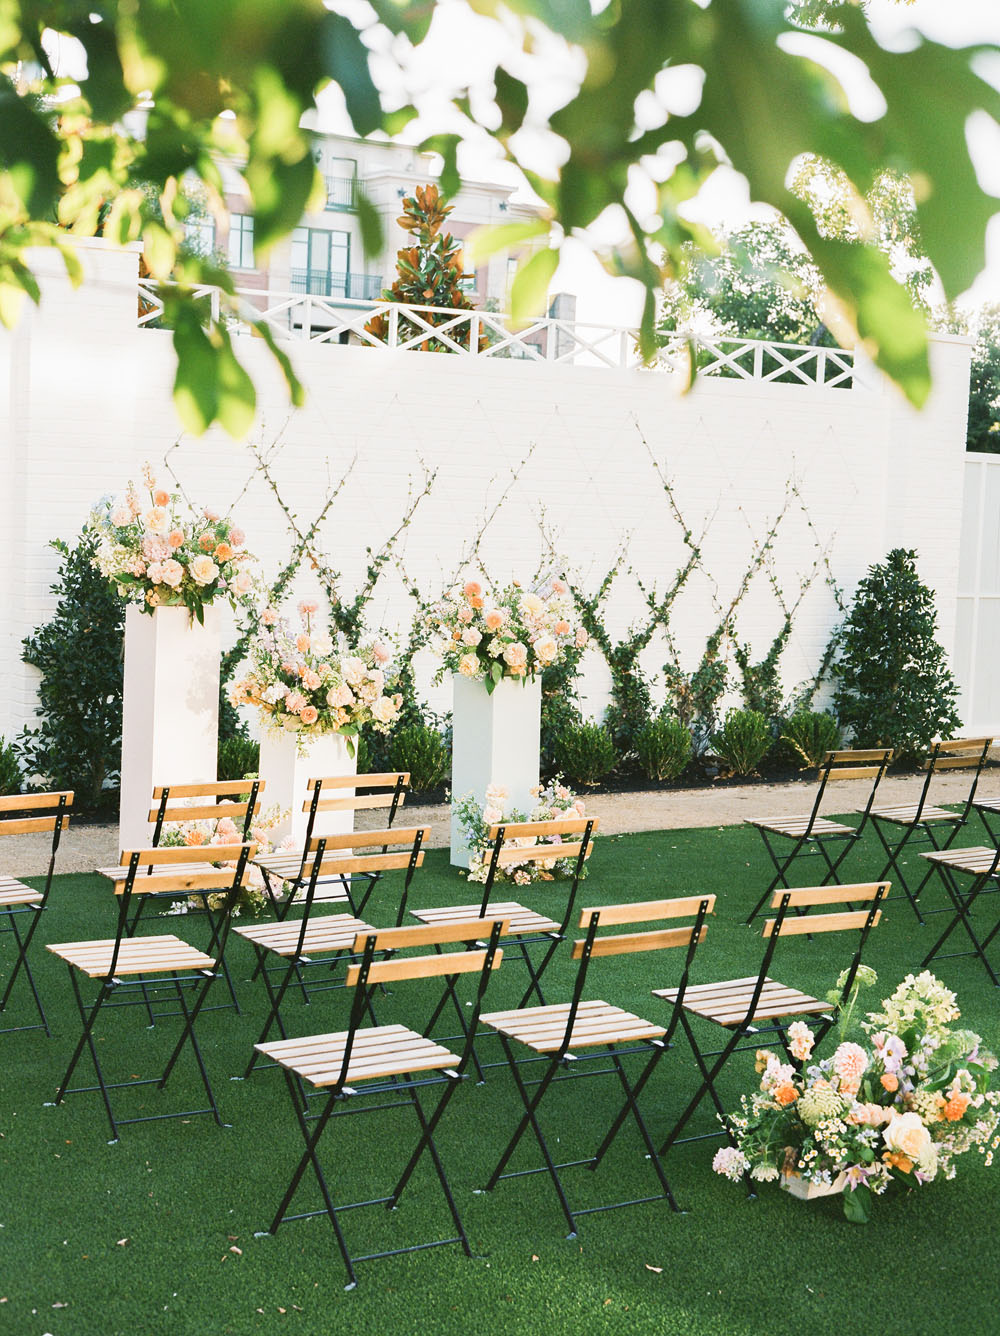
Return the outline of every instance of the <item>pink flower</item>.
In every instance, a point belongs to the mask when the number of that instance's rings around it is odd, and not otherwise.
[[[551,589],[554,594],[564,594],[568,592],[568,587],[564,581],[557,578],[553,578],[551,584]]]
[[[146,573],[148,577],[153,584],[160,584],[163,580],[163,567],[161,563],[152,561],[146,569]]]
[[[171,555],[172,550],[168,541],[162,537],[154,536],[147,536],[142,543],[143,555],[149,560],[162,561]]]
[[[343,683],[330,689],[327,694],[327,704],[335,708],[348,706],[354,703],[355,698],[348,684]]]
[[[319,688],[322,680],[318,674],[311,669],[307,669],[302,676],[302,684],[305,689],[311,691],[315,690]]]
[[[158,489],[153,493],[153,499],[155,507],[168,507],[170,500],[170,495],[166,490]]]
[[[216,523],[220,518],[220,513],[212,509],[207,507],[203,509],[204,518],[211,523]]]
[[[515,642],[506,646],[503,651],[503,658],[510,668],[524,668],[527,662],[527,648],[521,642]]]
[[[243,530],[235,526],[230,529],[229,538],[230,543],[235,547],[241,547],[245,542],[245,534]]]
[[[843,1093],[856,1093],[868,1064],[868,1055],[859,1045],[846,1042],[839,1045],[833,1056],[832,1063],[833,1069],[839,1079],[840,1089]]]
[[[789,1027],[788,1034],[790,1052],[797,1061],[802,1062],[808,1059],[811,1053],[815,1040],[813,1033],[804,1022],[796,1021]]]
[[[587,631],[582,627],[577,629],[575,640],[575,644],[577,648],[584,648],[588,643],[589,637]]]
[[[299,691],[289,691],[286,696],[284,704],[289,713],[295,714],[299,714],[307,704],[306,698]]]
[[[119,505],[112,510],[110,518],[113,525],[117,527],[124,527],[130,524],[133,518],[131,510],[127,506]]]
[[[318,611],[318,601],[311,599],[302,599],[298,605],[298,612],[304,617],[310,616]]]
[[[269,627],[276,624],[278,618],[277,613],[272,607],[266,607],[261,614],[261,623],[265,626]]]
[[[491,609],[484,614],[484,623],[487,629],[491,631],[495,631],[500,629],[504,623],[505,619],[505,613],[498,609]]]
[[[299,652],[304,653],[310,648],[310,638],[308,634],[302,633],[296,637],[295,643],[296,648]]]
[[[246,594],[250,592],[253,584],[253,578],[249,571],[241,570],[237,575],[234,583],[237,592],[241,594]]]
[[[173,559],[169,559],[163,563],[162,567],[161,582],[166,584],[172,588],[177,588],[180,584],[184,575],[184,569],[179,562]]]
[[[459,609],[457,616],[459,621],[465,624],[471,623],[473,616],[473,611],[468,607],[463,607]]]
[[[390,655],[388,648],[381,641],[375,641],[371,647],[373,656],[377,662],[383,664],[389,661]]]

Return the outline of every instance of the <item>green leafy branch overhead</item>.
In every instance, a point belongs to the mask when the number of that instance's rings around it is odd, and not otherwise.
[[[558,238],[583,231],[615,205],[631,236],[609,259],[613,271],[639,279],[647,289],[642,335],[643,350],[653,351],[657,293],[682,260],[685,241],[713,248],[705,229],[687,216],[684,208],[722,161],[746,175],[751,197],[781,210],[808,249],[834,297],[841,328],[863,339],[878,363],[919,404],[930,389],[925,325],[859,207],[856,238],[831,233],[793,187],[796,165],[806,153],[821,157],[861,202],[887,168],[912,186],[920,235],[949,300],[968,287],[984,264],[984,231],[997,205],[980,184],[966,142],[966,121],[977,110],[1000,121],[1000,93],[978,71],[979,48],[952,49],[917,37],[908,50],[888,51],[876,42],[861,7],[847,0],[630,0],[593,11],[589,0],[468,0],[481,15],[502,16],[505,34],[521,22],[523,51],[511,58],[509,41],[496,41],[495,101],[453,92],[470,136],[487,126],[550,207]],[[150,275],[171,281],[168,316],[180,362],[176,398],[186,427],[201,431],[214,420],[241,435],[254,415],[254,389],[236,355],[224,317],[231,280],[206,259],[182,255],[181,182],[194,176],[221,199],[220,159],[228,157],[243,177],[261,254],[296,226],[319,181],[302,121],[325,84],[338,83],[356,132],[399,131],[415,113],[408,104],[387,112],[369,68],[369,49],[379,45],[381,66],[424,41],[442,0],[381,0],[349,10],[358,23],[311,0],[92,0],[0,0],[0,321],[12,323],[20,294],[39,297],[25,250],[100,229],[121,243],[141,239]],[[553,113],[540,56],[545,28],[573,52],[583,76]],[[539,301],[559,259],[555,248],[534,252],[512,294],[519,309]],[[867,75],[871,97],[863,120],[835,71],[846,61]],[[427,141],[444,154],[443,190],[455,189],[458,142],[453,124]],[[218,316],[193,315],[195,287],[216,282],[225,293]],[[693,105],[672,100],[670,80],[687,66],[697,74],[701,90]],[[78,55],[71,74],[51,64],[46,29]],[[539,131],[560,146],[560,168],[541,170],[535,153]],[[369,249],[379,241],[376,211],[364,201],[360,213]],[[271,340],[294,402],[302,397],[290,363]],[[123,115],[147,108],[142,134],[124,128]],[[632,186],[641,179],[652,202],[639,207]],[[160,217],[155,216],[139,183],[156,190]]]

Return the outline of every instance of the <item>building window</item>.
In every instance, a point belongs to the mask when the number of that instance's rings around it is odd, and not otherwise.
[[[325,174],[326,194],[326,208],[330,210],[352,210],[356,207],[357,163],[354,159],[334,157],[328,160],[328,169]]]
[[[207,259],[212,255],[215,245],[215,226],[214,221],[211,217],[202,215],[188,217],[184,222],[185,245],[190,252]]]
[[[249,269],[254,268],[254,250],[253,246],[254,230],[254,220],[252,215],[231,214],[228,241],[228,262],[232,268]]]
[[[350,234],[346,232],[299,227],[292,232],[291,250],[292,290],[322,296],[348,296],[350,276]]]

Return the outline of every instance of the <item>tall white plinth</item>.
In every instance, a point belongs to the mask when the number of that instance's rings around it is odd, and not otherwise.
[[[346,739],[338,733],[319,734],[303,740],[304,754],[297,749],[296,740],[300,735],[289,731],[277,731],[265,728],[261,735],[259,773],[265,784],[266,805],[289,810],[289,816],[275,827],[269,837],[275,846],[291,834],[297,848],[304,842],[308,818],[304,805],[312,796],[306,785],[312,779],[357,774],[357,758],[349,754]],[[354,829],[354,811],[349,810],[318,813],[312,834],[323,835],[349,833]],[[329,790],[329,798],[354,797],[354,788]]]
[[[204,625],[192,621],[186,607],[160,607],[148,616],[132,604],[126,609],[120,819],[120,844],[123,849],[148,847],[154,831],[147,818],[155,785],[215,782],[217,775],[218,716],[220,677],[220,615],[218,607],[206,607]]]
[[[535,804],[531,791],[539,783],[541,685],[539,680],[524,683],[504,677],[490,695],[482,683],[454,674],[452,778],[452,802],[462,801],[471,791],[482,805],[488,785],[500,785],[508,791],[507,808],[528,813]],[[460,824],[453,813],[451,827],[451,865],[469,867],[469,853]]]

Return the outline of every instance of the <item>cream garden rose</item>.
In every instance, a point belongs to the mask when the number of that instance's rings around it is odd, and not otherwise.
[[[894,1115],[883,1131],[883,1139],[887,1148],[900,1153],[921,1167],[927,1166],[933,1162],[936,1166],[936,1153],[929,1130],[918,1114],[913,1111]]]

